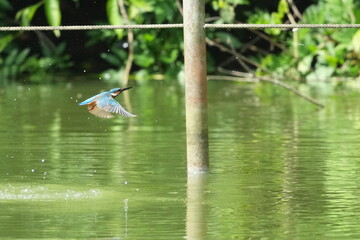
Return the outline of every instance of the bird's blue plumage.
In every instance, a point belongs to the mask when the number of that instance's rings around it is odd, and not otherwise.
[[[114,98],[115,97],[123,91],[132,88],[130,87],[122,89],[118,88],[111,89],[110,91],[101,93],[94,96],[80,103],[79,105],[89,105],[89,112],[99,117],[106,118],[111,118],[114,116],[110,113],[114,113],[119,114],[126,117],[133,117],[137,116],[126,111]]]
[[[85,105],[89,104],[93,102],[97,99],[103,95],[107,95],[111,96],[109,92],[105,92],[98,94],[80,103],[79,105]]]

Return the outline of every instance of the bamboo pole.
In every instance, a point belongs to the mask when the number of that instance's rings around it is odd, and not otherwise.
[[[207,216],[208,211],[206,203],[205,204],[206,197],[205,195],[208,184],[208,174],[189,174],[187,180],[187,196],[186,205],[187,209],[186,214],[186,240],[207,240]]]
[[[205,0],[183,0],[184,29],[184,46],[185,70],[186,123],[187,143],[187,160],[188,172],[200,172],[207,171],[209,166],[208,151],[208,131],[207,88],[206,65],[206,47],[204,23],[205,17]]]

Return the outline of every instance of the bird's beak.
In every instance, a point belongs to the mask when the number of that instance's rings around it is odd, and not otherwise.
[[[125,87],[127,88],[122,88],[121,91],[122,92],[126,90],[133,88],[131,87]]]

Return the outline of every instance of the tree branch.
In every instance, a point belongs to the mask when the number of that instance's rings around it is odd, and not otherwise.
[[[239,58],[245,62],[246,62],[258,68],[261,68],[261,66],[257,63],[246,57],[241,54],[237,53],[237,52],[235,53],[223,45],[212,40],[208,38],[206,38],[206,41],[208,45],[217,47],[218,48],[222,51],[225,52],[227,52]]]
[[[128,32],[127,36],[128,46],[128,57],[124,71],[123,81],[123,85],[126,86],[128,84],[131,68],[133,63],[134,55],[134,37],[132,29],[128,29],[127,32]],[[120,9],[121,14],[123,17],[126,24],[130,24],[130,20],[127,13],[124,2],[123,0],[118,0],[118,4]]]
[[[309,102],[318,106],[319,107],[323,108],[325,107],[323,104],[312,98],[303,94],[299,91],[293,87],[281,81],[277,80],[273,80],[263,76],[255,76],[251,77],[235,76],[222,76],[210,75],[207,80],[224,80],[242,82],[254,83],[261,82],[265,82],[273,84],[284,88],[290,91],[296,95],[304,99]]]
[[[302,19],[302,15],[295,4],[294,4],[293,0],[287,0],[287,1],[289,4],[295,15],[296,16],[300,19]]]

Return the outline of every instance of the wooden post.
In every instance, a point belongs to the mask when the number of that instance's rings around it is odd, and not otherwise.
[[[188,172],[200,172],[207,171],[209,166],[208,151],[208,122],[207,117],[208,113],[207,106],[207,78],[206,55],[206,47],[204,23],[205,17],[205,0],[183,0],[184,32],[184,45],[185,67],[185,80],[186,114],[187,149],[187,160]]]

